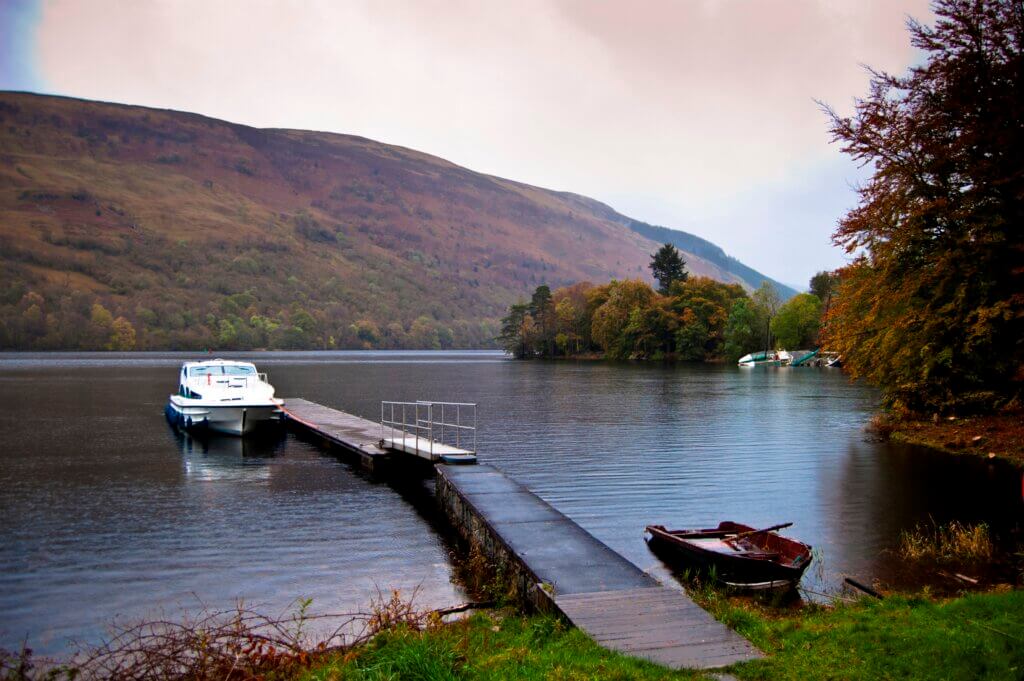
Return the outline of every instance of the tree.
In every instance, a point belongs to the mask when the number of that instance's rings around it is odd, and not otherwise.
[[[649,307],[657,294],[648,284],[638,279],[619,281],[612,281],[609,287],[607,300],[594,312],[591,330],[594,341],[612,358],[624,358],[632,354],[633,348],[629,346],[624,333],[634,309],[639,308],[643,310]]]
[[[839,281],[839,276],[834,272],[824,271],[820,271],[813,276],[809,283],[809,293],[819,298],[823,303],[827,303],[837,288]]]
[[[557,289],[553,294],[557,332],[565,337],[567,345],[563,351],[567,354],[578,353],[590,349],[590,332],[592,311],[589,305],[588,293],[595,287],[589,282],[579,282],[570,286]]]
[[[781,347],[791,349],[816,347],[821,324],[822,303],[815,295],[804,293],[795,296],[781,306],[777,314],[771,321],[771,331]]]
[[[94,303],[90,312],[89,334],[90,338],[89,344],[96,348],[102,348],[106,346],[110,339],[113,328],[114,318],[109,310],[99,303]]]
[[[782,301],[777,290],[769,281],[765,280],[758,289],[753,292],[751,299],[763,326],[761,330],[761,340],[758,345],[758,349],[770,349],[773,345],[770,330],[770,322],[781,307]]]
[[[671,300],[673,309],[677,311],[680,321],[676,337],[676,349],[681,359],[692,360],[701,360],[720,357],[725,341],[724,332],[729,313],[735,301],[747,297],[741,286],[734,284],[724,284],[707,277],[697,277],[673,284]]]
[[[656,297],[646,306],[637,306],[631,311],[628,322],[622,332],[622,343],[624,348],[628,348],[629,356],[637,358],[662,358],[673,351],[674,336],[680,322],[671,307],[670,301],[662,297]]]
[[[685,269],[685,262],[676,247],[670,243],[665,243],[651,258],[650,268],[654,277],[659,282],[659,293],[667,295],[673,282],[686,281],[688,274]]]
[[[752,294],[752,298],[755,304],[770,318],[775,316],[782,304],[781,298],[777,290],[769,281],[765,280],[757,290]]]
[[[136,332],[130,321],[123,316],[119,316],[114,321],[112,327],[112,334],[108,345],[108,349],[118,351],[129,351],[134,349],[136,344]]]
[[[556,331],[555,306],[553,302],[551,290],[545,283],[537,287],[532,295],[529,312],[537,328],[537,341],[540,347],[538,349],[542,356],[549,357],[554,355],[555,344],[554,339]]]
[[[442,335],[440,332],[439,325],[432,319],[424,315],[420,315],[411,325],[409,330],[408,337],[416,348],[436,350],[442,349]]]
[[[690,361],[699,361],[707,359],[709,355],[707,349],[710,333],[708,324],[690,309],[686,309],[683,313],[679,328],[676,334],[676,349],[680,359]]]
[[[509,310],[509,314],[501,320],[501,330],[497,339],[501,344],[504,350],[518,359],[522,359],[528,356],[529,333],[532,328],[532,320],[529,313],[529,305],[525,303],[512,304]]]
[[[869,96],[857,101],[853,116],[844,117],[827,108],[833,138],[847,154],[873,169],[871,178],[859,189],[859,204],[842,219],[832,239],[859,258],[841,271],[841,286],[826,321],[827,344],[841,353],[851,373],[880,385],[886,403],[897,410],[922,411],[988,409],[1020,399],[1024,380],[1024,231],[1024,175],[1021,171],[1024,141],[1024,12],[1020,0],[937,0],[933,7],[937,19],[933,27],[910,20],[911,43],[925,55],[924,61],[901,77],[873,70]]]
[[[730,361],[735,361],[746,354],[763,349],[764,345],[764,332],[766,325],[766,319],[760,309],[748,299],[739,299],[732,306],[726,324],[724,332],[725,341],[723,351],[724,357]]]
[[[372,349],[378,345],[382,336],[378,326],[372,320],[362,319],[350,325],[350,329],[357,338],[363,349]]]
[[[556,344],[559,350],[565,354],[579,352],[580,336],[577,327],[579,312],[571,299],[564,298],[559,300],[555,307],[556,331]]]

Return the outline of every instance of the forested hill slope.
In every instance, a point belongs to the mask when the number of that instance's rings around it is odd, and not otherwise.
[[[648,259],[658,244],[633,221],[590,199],[479,174],[432,156],[347,135],[245,127],[192,114],[21,93],[0,93],[0,348],[19,348],[482,347],[490,345],[505,308],[541,283],[559,286],[577,281],[649,276]],[[734,262],[687,252],[688,268],[694,273],[757,287],[762,278]]]

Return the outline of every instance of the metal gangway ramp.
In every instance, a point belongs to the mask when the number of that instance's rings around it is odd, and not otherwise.
[[[427,401],[403,402],[381,401],[380,446],[385,449],[407,453],[429,461],[451,464],[473,464],[477,462],[477,450],[476,403],[467,403]]]

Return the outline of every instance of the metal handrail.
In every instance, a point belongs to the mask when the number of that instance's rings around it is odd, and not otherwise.
[[[455,447],[462,449],[464,439],[469,440],[467,431],[472,432],[472,453],[476,453],[477,448],[476,427],[476,403],[443,402],[419,400],[415,402],[381,401],[380,438],[382,443],[385,439],[385,430],[389,430],[390,439],[394,442],[396,431],[401,433],[403,441],[410,435],[416,439],[416,448],[420,449],[420,439],[425,439],[429,445],[429,452],[433,457],[435,444],[446,444],[446,429],[450,429],[449,440],[454,433]],[[472,419],[472,426],[462,422],[463,410],[471,412],[467,417]],[[453,409],[455,420],[451,420]]]

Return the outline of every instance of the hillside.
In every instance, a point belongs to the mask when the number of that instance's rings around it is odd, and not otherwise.
[[[582,280],[649,276],[648,258],[666,233],[682,246],[691,272],[754,287],[764,278],[697,237],[636,222],[591,199],[479,174],[430,155],[353,136],[293,130],[249,128],[192,114],[21,93],[0,94],[0,348],[19,348],[394,347],[489,347],[505,308],[541,283],[559,286]]]

